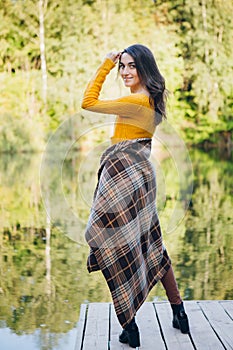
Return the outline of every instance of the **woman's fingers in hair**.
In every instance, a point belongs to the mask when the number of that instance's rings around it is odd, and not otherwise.
[[[121,52],[119,51],[111,51],[113,52],[109,52],[106,56],[106,58],[107,58],[111,59],[114,63],[118,63],[117,62],[121,55]]]

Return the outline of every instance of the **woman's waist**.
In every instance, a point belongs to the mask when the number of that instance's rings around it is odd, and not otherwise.
[[[147,125],[144,126],[140,125],[140,126],[130,123],[116,123],[113,135],[111,138],[112,143],[116,143],[123,140],[143,138],[152,138],[155,130],[155,126]]]

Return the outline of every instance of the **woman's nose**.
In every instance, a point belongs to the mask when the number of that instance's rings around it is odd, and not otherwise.
[[[123,69],[122,74],[124,75],[128,75],[129,73],[128,68],[126,65]]]

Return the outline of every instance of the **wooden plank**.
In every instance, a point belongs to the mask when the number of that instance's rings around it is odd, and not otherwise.
[[[117,318],[113,304],[111,304],[111,316],[110,335],[110,350],[128,350],[129,348],[128,344],[123,344],[119,342],[118,337],[119,339],[119,335],[122,331],[122,328]]]
[[[199,301],[199,304],[209,322],[226,348],[227,349],[233,349],[233,324],[232,320],[229,316],[224,310],[218,301]]]
[[[172,327],[172,311],[169,303],[167,302],[163,303],[159,303],[155,302],[154,304],[159,320],[165,340],[166,344],[168,350],[188,350],[192,349],[193,350],[193,346],[190,338],[188,334],[182,334],[179,330]]]
[[[177,330],[172,327],[172,312],[169,302],[164,302],[144,303],[138,312],[136,320],[140,331],[141,345],[140,350],[158,350],[188,350],[192,349],[205,350],[233,350],[233,300],[221,301],[185,301],[184,304],[189,318],[190,328],[190,335],[186,335]],[[113,305],[108,303],[92,303],[88,305],[82,304],[78,323],[75,350],[89,350],[93,349],[100,350],[125,350],[130,347],[126,344],[121,344],[118,339],[122,329],[118,321]],[[110,312],[111,307],[111,317],[109,320]],[[109,322],[111,322],[110,327],[109,331]]]
[[[224,348],[203,313],[199,305],[196,301],[186,301],[184,304],[189,320],[190,328],[190,333],[192,338],[195,345],[198,350],[223,350]]]
[[[85,325],[86,317],[87,305],[85,304],[81,304],[80,311],[80,315],[77,328],[77,333],[75,346],[75,350],[81,350],[83,336],[85,331]]]
[[[140,350],[154,350],[155,348],[155,343],[156,345],[156,350],[165,350],[166,348],[163,340],[161,334],[159,325],[157,320],[155,311],[154,307],[152,303],[147,303],[146,301],[139,310],[137,314],[136,321],[138,325],[140,332],[141,343]]]
[[[225,311],[231,318],[233,321],[233,301],[231,300],[227,300],[225,301],[220,301],[220,305],[224,308]]]
[[[89,350],[93,349],[98,350],[108,350],[109,330],[109,303],[91,303],[88,307],[87,321],[86,324],[85,335],[83,345],[83,350]]]

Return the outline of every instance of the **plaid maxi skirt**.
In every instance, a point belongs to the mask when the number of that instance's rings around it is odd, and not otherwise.
[[[96,187],[92,206],[86,230],[85,237],[90,248],[90,252],[87,262],[87,267],[89,272],[101,270],[110,290],[117,317],[123,328],[130,322],[147,297],[150,290],[165,274],[171,265],[171,261],[163,244],[161,231],[156,208],[156,185],[154,168],[149,160],[151,149],[151,139],[135,139],[120,142],[108,148],[102,155],[98,175],[98,183]]]

